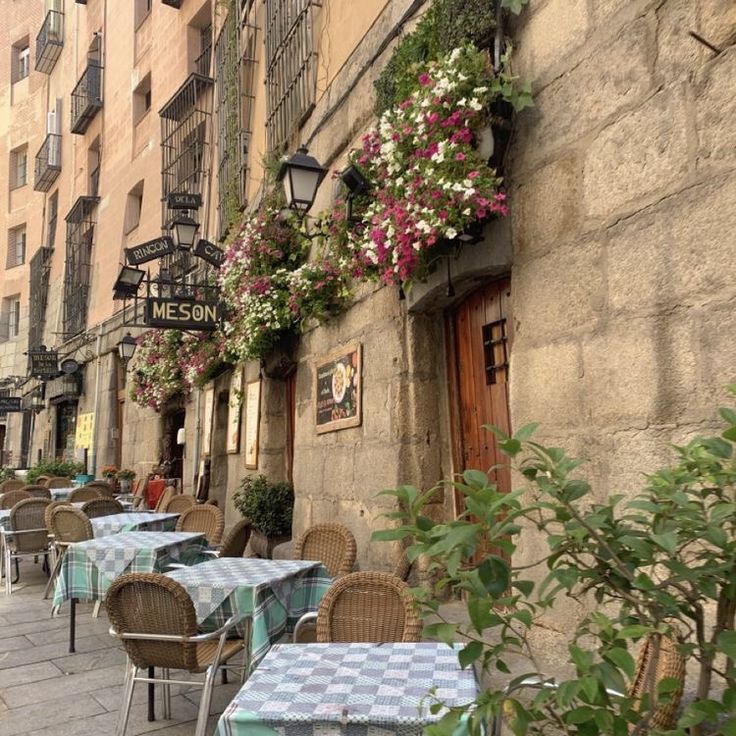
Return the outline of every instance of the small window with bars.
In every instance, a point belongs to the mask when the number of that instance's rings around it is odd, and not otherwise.
[[[10,188],[15,189],[27,185],[28,163],[28,155],[27,144],[11,151],[10,154]]]
[[[508,339],[506,318],[483,325],[482,333],[485,367],[486,385],[508,382]]]
[[[6,268],[12,268],[21,265],[25,262],[26,248],[26,225],[20,227],[14,228],[9,231]]]

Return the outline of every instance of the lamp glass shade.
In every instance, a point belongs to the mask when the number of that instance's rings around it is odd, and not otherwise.
[[[121,360],[127,363],[134,355],[137,347],[137,343],[136,339],[132,337],[130,333],[127,333],[119,342],[117,345],[119,356]]]
[[[176,217],[170,224],[172,232],[172,237],[176,246],[181,249],[190,250],[194,243],[197,232],[199,228],[199,223],[185,215]]]
[[[114,298],[126,298],[135,295],[145,275],[144,271],[127,266],[123,266],[113,287]]]
[[[307,149],[302,147],[287,161],[283,163],[278,177],[283,183],[286,200],[288,207],[303,212],[307,212],[313,204],[319,187],[327,172],[313,157],[307,154]]]

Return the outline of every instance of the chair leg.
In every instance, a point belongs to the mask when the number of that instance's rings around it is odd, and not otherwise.
[[[195,736],[205,736],[211,701],[212,692],[216,675],[217,668],[212,664],[207,670],[199,708],[198,717],[195,733]]]
[[[5,553],[4,567],[5,571],[5,589],[6,595],[10,595],[12,593],[11,572],[11,563],[10,550],[6,544]]]
[[[49,595],[58,575],[61,565],[62,555],[57,554],[55,564],[45,588],[43,598],[44,600],[48,599]]]
[[[126,673],[124,685],[123,702],[122,702],[117,725],[116,736],[124,736],[125,731],[128,723],[135,681],[139,669],[128,659],[126,663]]]
[[[167,668],[162,668],[162,676],[165,681],[162,687],[162,707],[164,720],[171,720],[171,685],[167,682],[170,678],[170,670]]]
[[[16,584],[19,580],[20,575],[19,568],[19,558],[15,556],[14,560],[15,564],[15,577],[12,581],[12,584]]]
[[[98,618],[99,616],[102,601],[98,599],[95,603],[92,614],[93,618]]]

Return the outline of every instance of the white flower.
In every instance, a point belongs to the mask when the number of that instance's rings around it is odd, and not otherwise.
[[[452,239],[456,238],[457,234],[457,231],[453,228],[448,228],[445,230],[445,234],[448,239]]]

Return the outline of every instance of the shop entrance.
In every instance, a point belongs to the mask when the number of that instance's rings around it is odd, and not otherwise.
[[[468,469],[478,469],[488,473],[490,478],[502,491],[510,491],[510,472],[506,467],[491,469],[499,463],[504,464],[507,458],[499,452],[494,434],[482,427],[487,424],[498,426],[506,432],[510,431],[508,388],[508,369],[512,338],[512,323],[510,307],[510,278],[506,277],[486,285],[469,295],[447,318],[451,408],[453,412],[453,456],[456,473]],[[456,494],[455,507],[458,515],[464,511],[462,495]]]
[[[55,438],[56,458],[67,460],[74,460],[74,455],[77,414],[77,402],[63,402],[56,405],[56,436]]]

